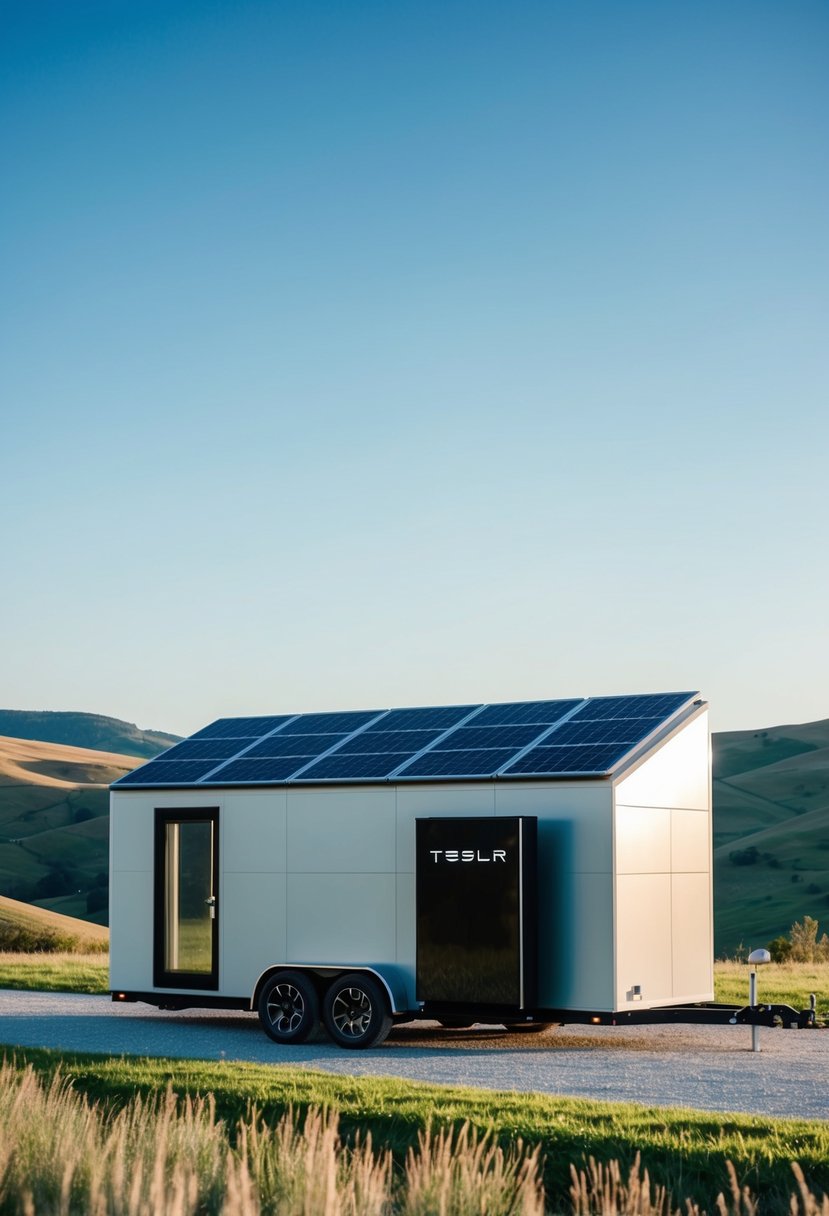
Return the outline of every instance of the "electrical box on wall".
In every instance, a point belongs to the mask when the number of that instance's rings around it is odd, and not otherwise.
[[[536,1000],[535,928],[537,871],[536,856],[536,817],[493,817],[419,818],[416,823],[416,975],[417,999],[428,1004],[477,1004],[521,1010]]]

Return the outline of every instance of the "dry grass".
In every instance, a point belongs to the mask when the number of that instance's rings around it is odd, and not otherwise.
[[[346,1145],[340,1137],[337,1114],[316,1107],[302,1117],[290,1110],[271,1128],[253,1108],[232,1128],[217,1116],[213,1096],[178,1098],[170,1088],[149,1098],[137,1096],[117,1110],[85,1100],[60,1073],[44,1084],[33,1070],[4,1062],[0,1070],[0,1212],[29,1216],[261,1216],[266,1212],[286,1216],[537,1216],[568,1211],[577,1216],[705,1216],[692,1198],[682,1201],[651,1181],[638,1158],[625,1178],[616,1162],[602,1164],[591,1158],[585,1169],[572,1168],[569,1195],[544,1198],[539,1147],[529,1152],[518,1139],[507,1150],[466,1124],[459,1129],[425,1130],[397,1169],[389,1149],[374,1150],[370,1135]],[[717,1216],[757,1216],[761,1209],[729,1164],[728,1186],[715,1203]],[[788,1206],[791,1216],[829,1216],[829,1200],[815,1197],[797,1166],[793,1166],[795,1187]]]
[[[62,789],[72,788],[80,784],[92,784],[107,785],[117,777],[143,763],[145,758],[66,745],[2,736],[0,740],[0,785],[39,785]]]

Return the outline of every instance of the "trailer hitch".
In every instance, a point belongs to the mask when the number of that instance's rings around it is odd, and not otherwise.
[[[806,1029],[817,1028],[815,999],[812,995],[810,1008],[799,1012],[787,1004],[761,1004],[754,1006],[747,1006],[735,1011],[729,1020],[732,1024]]]

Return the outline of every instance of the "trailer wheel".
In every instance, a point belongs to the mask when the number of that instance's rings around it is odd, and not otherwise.
[[[267,980],[261,991],[258,1002],[258,1013],[263,1029],[276,1042],[286,1044],[305,1042],[319,1026],[319,1002],[316,990],[309,977],[300,972],[284,970],[276,973]]]
[[[378,1045],[384,1041],[393,1025],[393,1021],[386,996],[379,983],[369,976],[361,973],[350,973],[335,981],[325,994],[323,1005],[323,1021],[326,1029],[334,1042],[344,1048],[363,1049]]]

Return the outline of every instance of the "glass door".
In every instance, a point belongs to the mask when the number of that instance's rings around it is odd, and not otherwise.
[[[155,898],[154,985],[160,987],[216,989],[218,985],[218,808],[190,809],[158,809],[156,813],[155,854]]]

